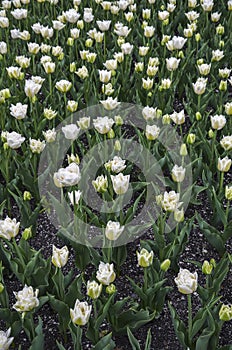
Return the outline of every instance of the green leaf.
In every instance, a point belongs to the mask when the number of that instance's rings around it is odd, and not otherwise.
[[[112,339],[112,333],[110,333],[108,334],[99,340],[97,344],[95,345],[93,349],[96,350],[114,350],[116,345],[114,341]]]
[[[59,350],[66,350],[62,344],[60,344],[57,340],[56,343],[58,347]]]
[[[196,217],[199,224],[200,228],[202,232],[205,236],[211,245],[218,251],[220,255],[223,255],[225,251],[225,247],[224,242],[222,236],[218,230],[203,220],[200,215],[197,214]]]
[[[41,318],[39,316],[39,321],[38,325],[35,329],[36,335],[32,342],[31,346],[29,350],[40,350],[44,348],[44,337],[42,329],[42,325],[43,325]]]
[[[183,322],[179,317],[176,311],[173,306],[169,303],[168,304],[170,310],[173,323],[176,335],[179,341],[184,348],[188,347],[188,343],[187,339],[188,339],[187,335],[187,331],[186,327]],[[200,349],[202,350],[204,348]]]
[[[151,330],[150,327],[147,333],[147,336],[145,345],[145,349],[143,350],[150,350],[151,348],[151,342],[152,338],[151,335]]]
[[[67,292],[65,296],[65,300],[64,300],[67,305],[69,305],[69,307],[72,307],[75,302],[76,299],[82,300],[83,296],[81,292],[82,282],[82,276],[80,275],[76,277],[70,285]]]
[[[132,333],[128,327],[127,328],[127,332],[128,338],[132,347],[132,350],[141,350],[141,348],[138,341],[137,340]]]
[[[198,337],[196,344],[196,350],[208,349],[208,345],[210,341],[210,339],[213,335],[215,331],[215,321],[210,311],[208,310],[207,309],[208,315],[208,319],[207,317],[208,322],[208,326],[207,328],[203,330],[202,335]]]
[[[201,308],[197,313],[193,320],[193,325],[191,334],[191,338],[192,340],[197,333],[198,333],[205,323],[208,315],[207,309],[203,308]]]

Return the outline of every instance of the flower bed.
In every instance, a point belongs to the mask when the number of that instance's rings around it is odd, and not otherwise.
[[[0,348],[37,349],[155,349],[228,350],[232,348],[231,320],[232,316],[231,282],[232,190],[231,172],[232,128],[232,99],[231,52],[232,2],[195,1],[127,0],[112,1],[58,0],[3,0],[0,11],[0,54],[1,76],[0,93],[1,129],[0,152],[1,161],[0,194]]]

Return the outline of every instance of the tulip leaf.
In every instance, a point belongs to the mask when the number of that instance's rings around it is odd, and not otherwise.
[[[206,222],[197,214],[196,216],[201,230],[209,242],[219,253],[222,256],[225,251],[225,247],[224,242],[222,236],[219,231],[212,226]]]
[[[39,350],[43,349],[44,345],[44,337],[42,329],[42,324],[43,324],[41,319],[39,316],[39,322],[36,328],[35,329],[36,336],[35,337],[33,340],[29,350]]]
[[[132,347],[132,350],[141,350],[141,348],[138,341],[137,340],[132,333],[128,327],[127,328],[127,332],[128,338]]]
[[[209,346],[210,339],[213,335],[215,331],[215,321],[210,311],[207,309],[208,316],[207,321],[208,323],[208,327],[203,330],[202,335],[199,336],[196,343],[196,350],[208,349],[208,344]]]
[[[72,306],[77,298],[78,299],[81,300],[83,296],[82,295],[81,291],[82,281],[82,276],[80,275],[76,277],[70,285],[67,292],[65,296],[65,300],[64,300],[67,305],[69,305],[69,307],[73,307]]]
[[[116,345],[114,341],[112,339],[112,333],[109,333],[99,340],[97,344],[93,347],[93,350],[114,350]]]
[[[170,310],[173,323],[176,335],[179,341],[184,348],[186,348],[187,345],[188,347],[187,335],[187,331],[183,321],[181,321],[176,311],[172,305],[170,304],[172,303],[168,303],[169,308]],[[204,348],[200,349],[202,350]]]
[[[66,350],[62,344],[60,344],[57,340],[56,343],[58,347],[59,350]]]

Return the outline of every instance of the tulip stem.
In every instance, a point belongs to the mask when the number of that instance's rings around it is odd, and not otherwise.
[[[224,176],[224,172],[222,172],[224,171],[220,172],[220,183],[219,188],[219,192],[220,194],[223,188]]]
[[[192,325],[192,303],[191,294],[189,294],[187,295],[188,303],[188,326],[189,342],[189,347],[191,343],[191,339]]]
[[[148,269],[146,266],[144,269],[144,291],[146,291],[148,286]]]
[[[227,202],[225,215],[226,219],[226,222],[224,226],[224,232],[227,225],[228,221],[228,217],[230,204],[229,199]]]

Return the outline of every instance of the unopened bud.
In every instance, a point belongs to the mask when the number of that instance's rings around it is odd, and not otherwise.
[[[232,318],[232,305],[224,305],[224,303],[221,307],[221,308],[219,312],[219,316],[220,320],[225,321],[230,321]]]
[[[200,121],[202,118],[202,116],[200,112],[196,112],[195,116],[197,121]]]
[[[194,144],[194,143],[196,139],[196,135],[192,133],[190,133],[189,135],[188,133],[187,139],[187,143],[190,144]]]
[[[187,156],[188,153],[187,148],[185,143],[181,145],[180,151],[180,155],[183,156]]]
[[[23,231],[22,236],[23,239],[26,240],[30,239],[32,236],[32,230],[30,226],[29,228],[27,228]]]
[[[208,132],[209,139],[210,138],[214,138],[215,135],[213,130],[211,128]]]
[[[107,137],[110,139],[113,139],[115,136],[114,130],[112,129],[107,133]]]
[[[23,196],[23,200],[26,201],[30,201],[32,198],[32,196],[30,192],[28,191],[24,191]]]
[[[67,45],[69,46],[73,46],[74,44],[74,39],[70,37],[67,39]]]
[[[115,151],[120,151],[121,149],[121,145],[119,140],[116,140],[115,143],[114,147]]]
[[[202,268],[202,272],[207,275],[210,275],[211,274],[213,269],[213,265],[209,262],[206,260],[203,262]]]
[[[118,127],[119,126],[123,125],[123,120],[121,116],[119,115],[118,115],[114,117],[115,123]]]
[[[200,33],[196,33],[195,36],[196,43],[197,41],[198,43],[201,39],[201,37]]]
[[[227,81],[225,80],[221,80],[219,86],[219,90],[222,91],[226,91],[227,89]]]
[[[4,286],[1,282],[0,285],[0,295],[4,290]]]
[[[170,259],[166,259],[161,263],[160,267],[162,271],[166,272],[169,268],[171,264],[171,263]]]
[[[110,295],[114,294],[116,291],[116,286],[113,284],[111,284],[107,286],[106,289],[106,293]]]

